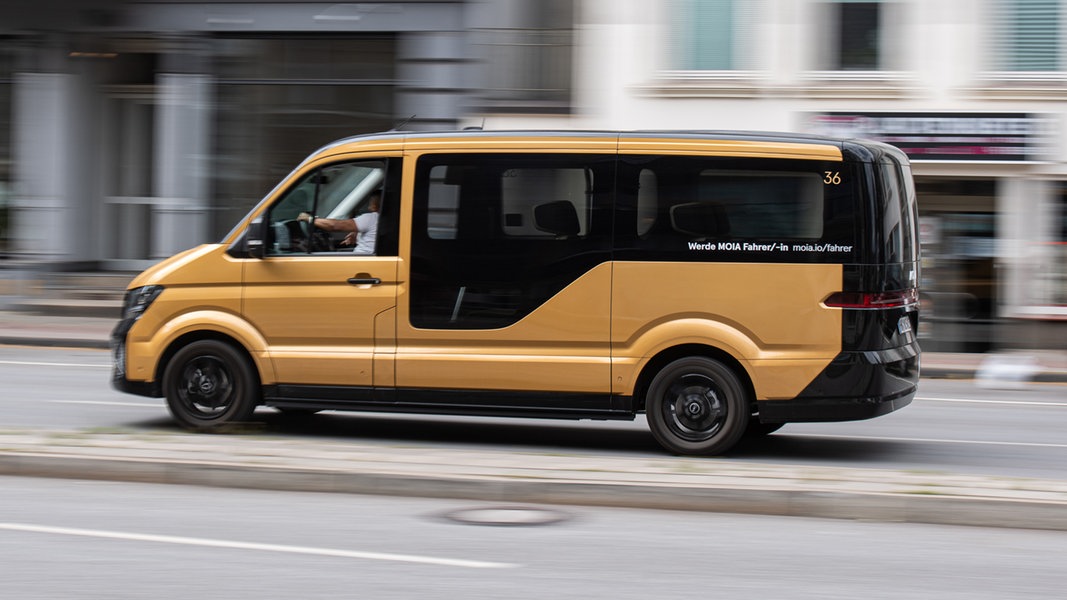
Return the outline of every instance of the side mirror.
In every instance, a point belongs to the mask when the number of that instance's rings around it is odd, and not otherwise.
[[[256,217],[245,230],[231,245],[227,250],[227,253],[234,258],[264,258],[266,254],[266,241],[263,234],[265,230],[261,217]]]
[[[263,259],[266,255],[266,242],[264,234],[266,230],[262,217],[257,217],[250,222],[245,235],[245,241],[248,255],[253,258]]]

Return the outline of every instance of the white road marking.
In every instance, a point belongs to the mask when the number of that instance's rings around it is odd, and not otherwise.
[[[25,366],[39,366],[62,367],[79,367],[102,368],[111,368],[110,363],[67,363],[45,362],[23,361],[0,360],[0,364],[6,365]]]
[[[135,402],[105,401],[98,401],[60,400],[48,400],[45,402],[64,404],[70,404],[112,406],[144,408],[163,408],[165,404],[161,403]]]
[[[917,396],[915,399],[921,401],[932,401],[956,403],[993,404],[1006,405],[1046,406],[1067,406],[1067,402],[1022,401],[1012,400],[969,399],[965,398],[945,398]]]
[[[973,445],[1008,446],[1050,448],[1067,448],[1067,444],[1023,442],[974,440],[964,440],[929,438],[893,437],[883,436],[869,436],[822,434],[794,433],[789,435],[796,437],[804,437],[826,439],[878,441],[909,442],[937,443],[950,444]]]
[[[244,542],[225,540],[122,532],[13,523],[0,523],[0,528],[5,530],[87,537],[196,546],[249,550],[360,559],[415,563],[466,568],[516,568],[517,564],[424,556],[297,546]]]

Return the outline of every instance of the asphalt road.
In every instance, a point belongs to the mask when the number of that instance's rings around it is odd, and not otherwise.
[[[870,421],[816,424],[791,424],[772,436],[739,446],[729,458],[760,463],[862,467],[1067,480],[1067,441],[1062,434],[1067,423],[1067,386],[1056,384],[1027,384],[1018,389],[984,389],[969,381],[923,380],[917,400],[902,410]],[[304,439],[415,444],[428,447],[557,452],[595,455],[662,456],[641,418],[634,422],[607,422],[494,419],[343,413],[325,413],[303,420],[292,420],[265,408],[258,414],[263,420],[263,434]],[[161,400],[119,394],[108,386],[108,354],[104,351],[0,347],[0,377],[6,390],[0,397],[0,423],[9,428],[176,431]]]
[[[1043,599],[1062,597],[1067,573],[1060,567],[1067,534],[1060,532],[641,510],[523,506],[486,506],[472,502],[5,477],[0,477],[0,597],[25,600],[65,598],[118,600],[152,598],[242,599],[431,598],[497,599],[572,598],[776,598],[792,600],[935,598],[940,600]],[[511,512],[513,526],[478,525],[486,514]]]

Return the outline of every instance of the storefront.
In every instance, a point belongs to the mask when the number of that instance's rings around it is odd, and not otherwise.
[[[222,235],[308,153],[337,138],[388,129],[406,120],[408,129],[455,128],[467,102],[470,63],[463,2],[394,2],[374,4],[266,3],[147,3],[111,4],[108,9],[68,11],[63,22],[50,22],[45,14],[0,9],[0,22],[11,29],[11,41],[0,49],[0,249],[40,268],[138,271],[169,255]],[[9,182],[19,182],[13,194]]]

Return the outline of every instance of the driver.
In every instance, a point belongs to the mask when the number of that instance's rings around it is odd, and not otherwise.
[[[376,234],[378,222],[381,197],[381,191],[375,191],[370,194],[368,202],[368,211],[350,219],[335,219],[315,217],[305,212],[299,214],[296,220],[311,223],[316,227],[328,232],[348,232],[341,245],[354,245],[354,252],[360,254],[374,254]]]

